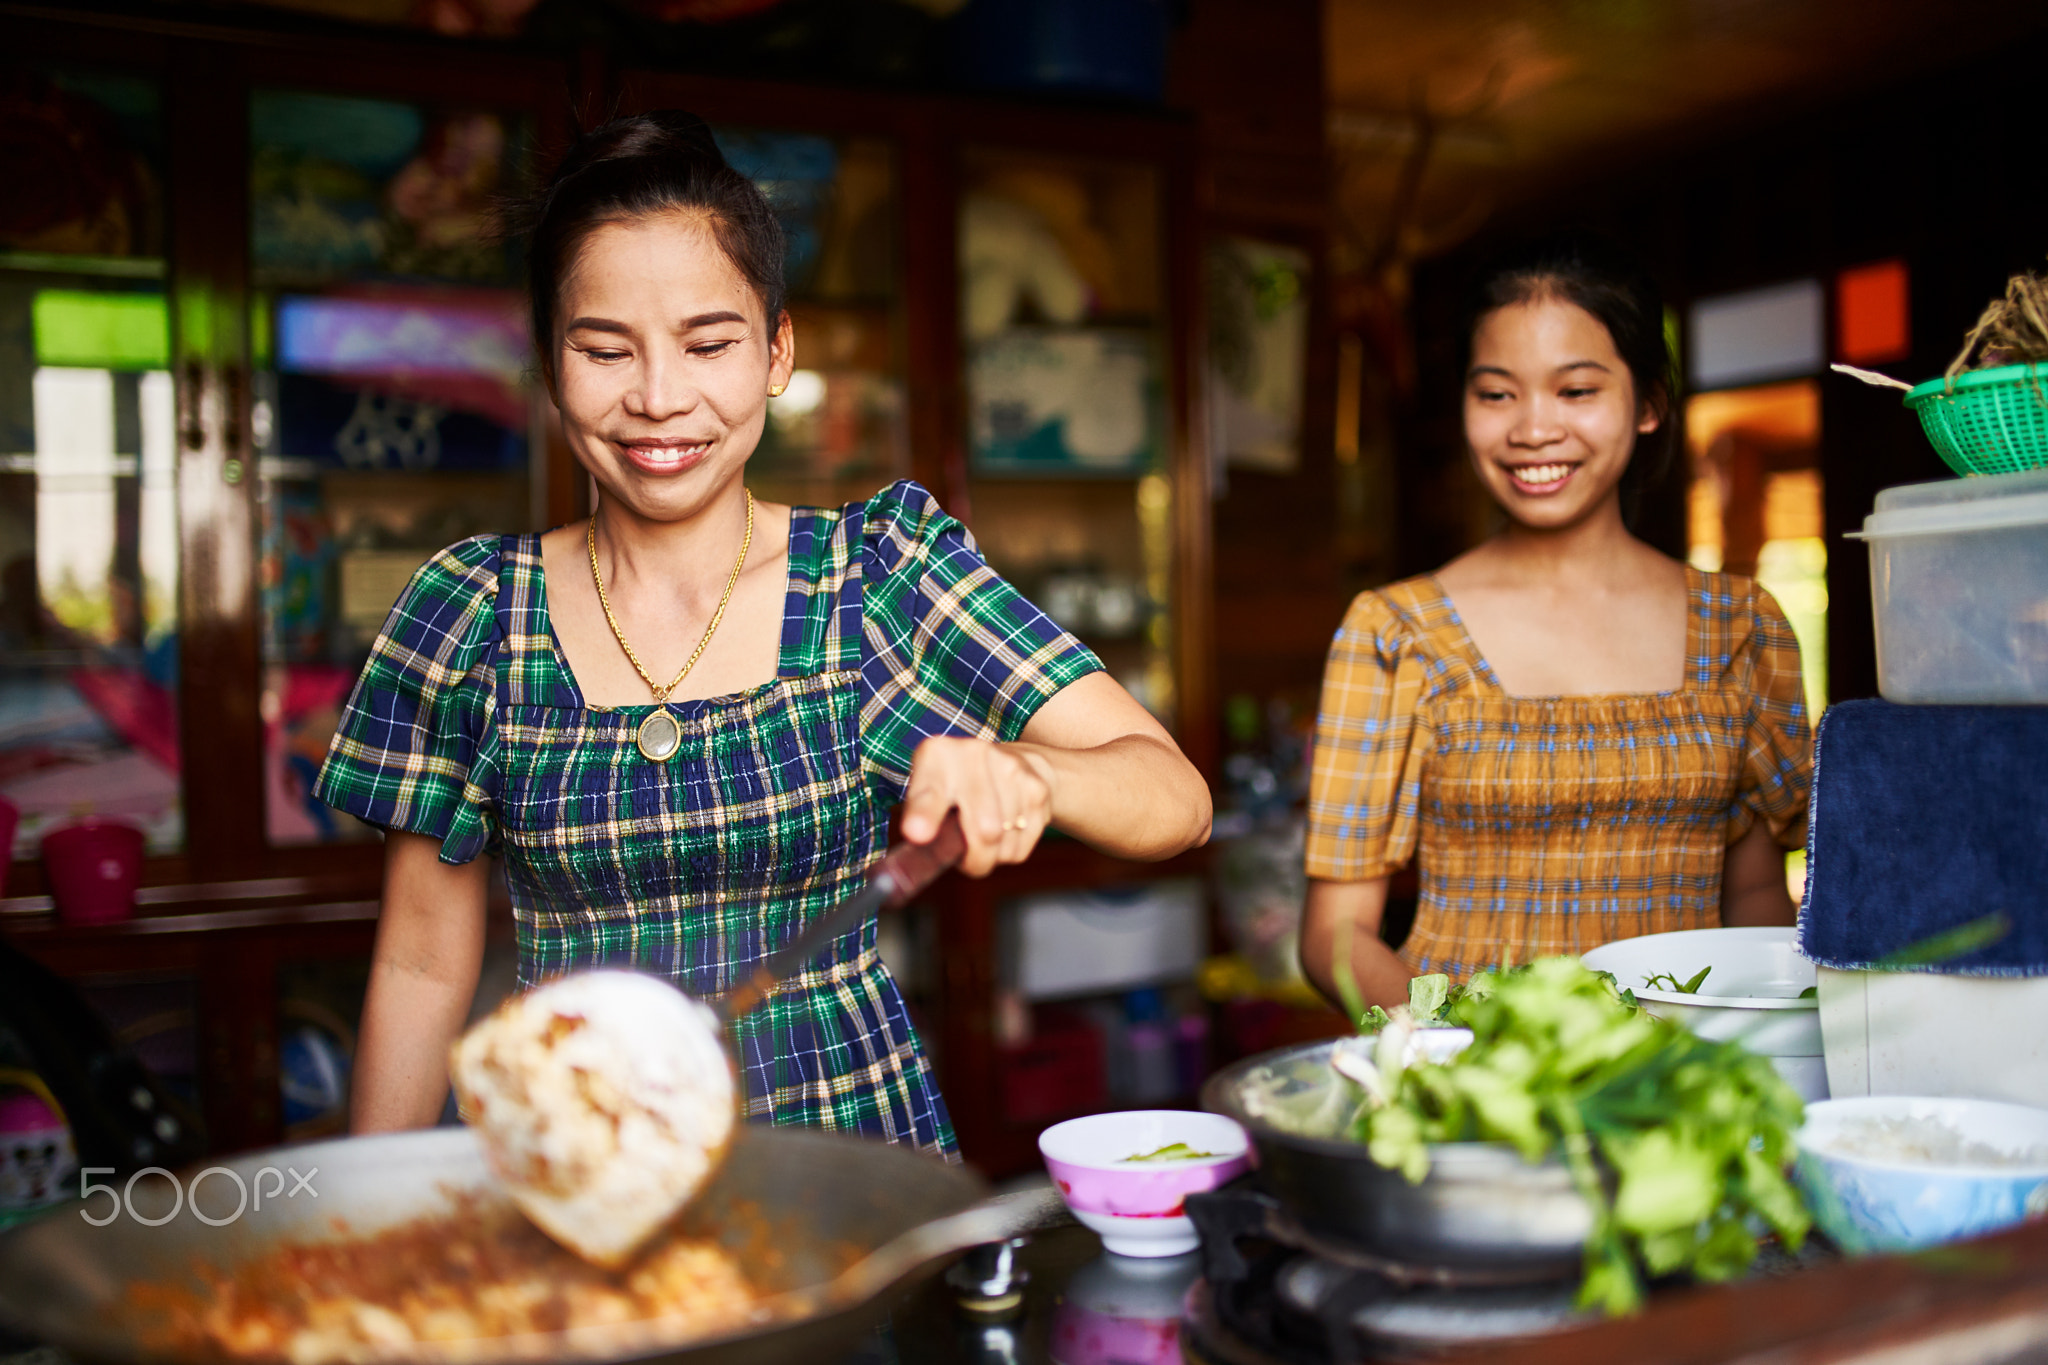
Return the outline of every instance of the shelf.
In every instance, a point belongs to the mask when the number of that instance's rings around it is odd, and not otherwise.
[[[160,257],[111,257],[23,251],[0,251],[0,271],[16,271],[26,273],[64,274],[100,277],[161,280],[167,276],[166,261]]]
[[[10,907],[18,902],[0,902],[0,913],[15,917],[2,922],[9,937],[25,942],[61,941],[77,946],[107,941],[176,934],[199,934],[349,923],[375,923],[381,907],[377,899],[318,904],[296,904],[232,910],[142,914],[131,919],[99,924],[73,924],[60,920],[49,906],[49,897],[24,898],[45,907],[40,913],[15,911]]]
[[[1052,467],[1041,469],[1028,466],[1004,465],[993,468],[970,462],[969,477],[977,483],[1036,483],[1075,481],[1095,483],[1114,482],[1136,483],[1149,476],[1164,476],[1167,471],[1156,466],[1132,468],[1094,468],[1082,465]]]

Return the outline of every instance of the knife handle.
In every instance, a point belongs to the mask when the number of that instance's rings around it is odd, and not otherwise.
[[[900,908],[958,863],[966,851],[966,844],[957,809],[949,810],[936,835],[926,844],[904,842],[889,851],[871,872],[870,883],[886,885],[885,908]]]

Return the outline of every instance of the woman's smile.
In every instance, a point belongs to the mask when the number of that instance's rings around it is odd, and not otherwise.
[[[1503,465],[1511,485],[1518,493],[1530,496],[1547,496],[1559,492],[1566,486],[1580,466],[1579,462],[1554,461],[1541,463]]]
[[[644,437],[620,439],[614,442],[630,465],[643,473],[659,476],[677,475],[686,472],[700,464],[713,447],[714,441],[710,439]]]

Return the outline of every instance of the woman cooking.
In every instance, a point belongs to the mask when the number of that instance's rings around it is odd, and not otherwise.
[[[1791,923],[1782,852],[1802,839],[1812,762],[1797,643],[1778,605],[1749,578],[1695,571],[1632,536],[1623,509],[1668,457],[1675,423],[1674,385],[1658,292],[1636,267],[1590,241],[1558,241],[1505,260],[1481,279],[1465,330],[1464,429],[1474,470],[1507,519],[1498,534],[1437,572],[1358,596],[1335,639],[1326,670],[1312,771],[1302,964],[1326,996],[1391,1007],[1406,1000],[1412,974],[1472,972],[1642,934],[1709,926]],[[1399,957],[1378,936],[1390,874],[1415,857],[1422,891],[1412,934]]]
[[[483,952],[489,852],[502,856],[517,921],[521,985],[601,962],[653,970],[700,998],[723,991],[808,919],[852,892],[885,843],[890,807],[902,803],[902,836],[924,843],[958,810],[972,876],[1026,857],[1049,825],[1124,858],[1160,859],[1205,840],[1211,811],[1206,787],[1161,726],[1103,671],[1097,659],[988,569],[965,530],[912,482],[835,510],[758,503],[744,482],[772,398],[791,378],[797,344],[784,306],[781,228],[758,190],[726,164],[701,119],[667,111],[608,124],[577,142],[537,200],[528,247],[533,333],[566,441],[599,490],[592,518],[539,535],[479,536],[447,548],[417,573],[396,605],[349,702],[319,783],[321,798],[387,831],[382,911],[358,1053],[352,1127],[361,1132],[431,1125],[444,1108],[449,1046],[468,1014]],[[951,1154],[950,1122],[869,922],[733,1027],[747,1117],[859,1132]]]

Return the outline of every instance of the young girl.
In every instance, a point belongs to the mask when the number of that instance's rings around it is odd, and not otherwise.
[[[912,482],[834,510],[757,503],[743,480],[773,397],[791,378],[796,345],[783,297],[783,234],[760,192],[725,163],[702,120],[673,111],[613,122],[578,142],[542,193],[529,246],[533,334],[568,445],[601,492],[592,518],[539,535],[479,536],[447,548],[418,572],[394,609],[351,698],[318,785],[321,798],[387,830],[383,906],[357,1062],[353,1125],[358,1132],[431,1124],[444,1107],[449,1045],[467,1014],[481,963],[489,851],[502,855],[518,927],[521,985],[600,961],[658,972],[700,998],[720,994],[817,914],[857,889],[900,801],[904,837],[928,842],[957,808],[971,875],[1026,858],[1048,824],[1125,858],[1165,858],[1207,837],[1207,788],[1160,725],[1103,672],[1097,659],[988,569],[964,528]],[[747,1118],[853,1131],[951,1154],[953,1132],[896,985],[878,958],[872,918],[733,1026]]]
[[[1642,543],[1624,525],[1624,503],[1669,454],[1676,396],[1657,289],[1631,264],[1590,242],[1554,242],[1505,260],[1481,280],[1465,334],[1464,429],[1474,470],[1508,519],[1504,530],[1436,572],[1358,596],[1334,640],[1325,677],[1312,771],[1302,961],[1311,980],[1335,1001],[1343,993],[1335,965],[1344,953],[1364,1003],[1400,1004],[1413,974],[1472,972],[1632,936],[1708,926],[1792,923],[1781,855],[1802,840],[1812,759],[1796,640],[1775,601],[1749,578],[1699,572]],[[1389,875],[1415,857],[1422,891],[1412,934],[1398,957],[1377,935]]]

